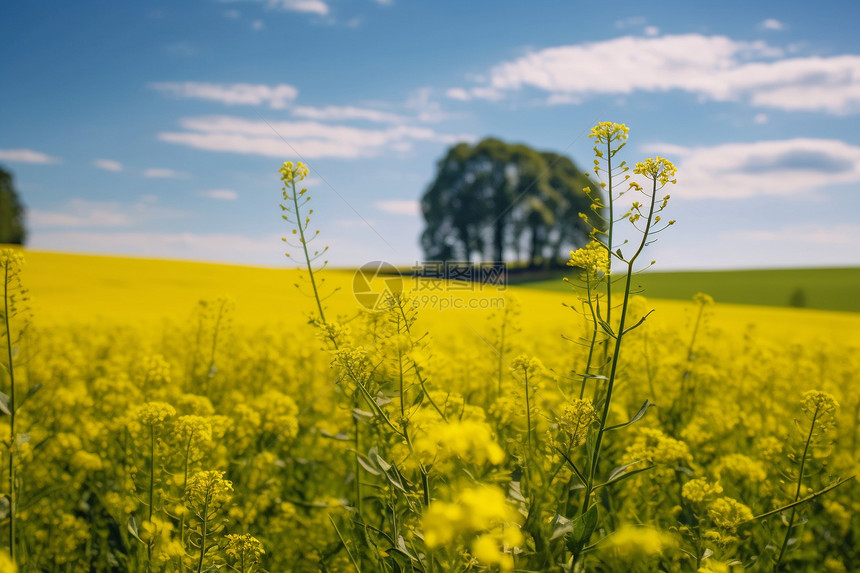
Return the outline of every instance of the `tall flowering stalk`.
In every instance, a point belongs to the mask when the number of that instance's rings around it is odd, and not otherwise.
[[[802,409],[810,420],[809,430],[806,437],[799,465],[796,488],[793,503],[797,504],[801,496],[805,468],[810,449],[816,439],[824,436],[835,424],[835,416],[839,405],[833,396],[826,392],[812,390],[805,393],[802,402]],[[782,570],[781,565],[786,554],[795,524],[798,505],[792,505],[785,534],[774,567],[774,571]]]
[[[626,144],[628,128],[622,124],[603,122],[592,129],[590,137],[596,139],[594,172],[601,179],[600,186],[608,192],[608,202],[606,206],[589,188],[585,190],[593,198],[592,211],[603,224],[593,225],[592,244],[571,253],[569,265],[581,268],[586,290],[584,302],[592,322],[592,338],[579,396],[584,396],[586,382],[591,378],[598,382],[594,392],[597,420],[588,437],[589,455],[584,472],[568,461],[583,483],[584,490],[583,501],[568,541],[568,548],[576,561],[590,538],[598,523],[598,509],[593,500],[595,491],[607,484],[598,482],[602,446],[607,432],[633,422],[616,426],[607,425],[618,376],[618,368],[625,335],[643,323],[645,316],[633,325],[628,324],[628,312],[634,268],[654,235],[675,222],[662,223],[661,213],[669,201],[669,195],[658,199],[658,192],[670,183],[674,185],[676,169],[670,161],[662,157],[650,158],[636,164],[633,173],[647,180],[647,188],[631,180],[626,162],[613,164],[614,157]],[[624,255],[622,248],[628,243],[615,244],[616,225],[625,220],[639,233],[639,241],[633,244],[633,254]],[[611,269],[613,261],[623,269],[620,314],[616,324],[613,315],[613,282]],[[634,202],[622,216],[616,219],[615,201],[628,192],[640,193],[644,198]],[[627,190],[615,194],[618,183],[627,183]],[[602,334],[602,352],[597,350],[598,333]],[[596,354],[603,357],[597,365],[593,365]],[[602,284],[605,297],[601,303],[600,288]],[[588,215],[582,214],[582,218],[589,222]]]
[[[0,311],[2,319],[2,330],[0,337],[5,338],[5,353],[3,365],[8,377],[8,394],[0,393],[0,413],[9,416],[9,440],[7,444],[9,507],[9,522],[8,543],[11,560],[15,563],[16,555],[17,512],[18,508],[16,454],[18,443],[16,420],[20,403],[16,395],[16,377],[15,362],[18,346],[28,323],[26,313],[27,291],[22,288],[20,278],[21,267],[23,263],[23,257],[20,253],[10,249],[3,249],[0,253],[0,273],[2,273],[3,305]],[[20,324],[12,323],[15,318],[21,318]]]

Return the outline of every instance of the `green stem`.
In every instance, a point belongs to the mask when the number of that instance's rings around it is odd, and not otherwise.
[[[359,419],[353,415],[354,430],[355,464],[355,483],[356,509],[359,516],[362,516],[362,499],[361,474],[361,465],[359,461],[359,455],[361,450],[360,431]],[[353,400],[358,408],[358,399],[357,396]]]
[[[655,176],[650,202],[648,217],[638,249],[628,261],[625,286],[620,319],[614,346],[606,395],[589,471],[589,479],[586,485],[585,498],[582,510],[583,515],[587,510],[594,487],[594,479],[599,461],[602,442],[610,409],[611,400],[615,382],[624,332],[629,300],[633,271],[633,265],[645,246],[654,214],[654,208],[657,185],[657,181]]]
[[[14,564],[16,557],[16,542],[17,500],[15,478],[14,453],[16,437],[15,432],[16,410],[15,383],[12,345],[9,309],[9,296],[8,287],[10,283],[10,264],[7,258],[4,268],[4,317],[7,346],[8,369],[10,382],[9,397],[10,427],[9,458],[9,466],[8,471],[10,512],[9,545],[10,557]]]
[[[807,437],[800,465],[797,486],[794,501],[799,501],[802,485],[803,473],[817,417],[819,410],[817,406],[811,422],[810,430]],[[792,506],[786,533],[781,547],[780,552],[774,565],[774,571],[778,571],[782,560],[786,552],[794,523],[796,517],[797,505]]]
[[[532,430],[531,419],[530,396],[529,381],[528,372],[527,369],[524,373],[525,394],[526,402],[527,430],[527,434],[528,456],[532,451]]]
[[[326,322],[324,312],[316,282],[314,273],[309,254],[308,248],[301,216],[299,211],[298,194],[296,190],[295,179],[291,178],[292,192],[292,197],[295,210],[296,222],[299,232],[308,272],[321,321],[325,324]]]
[[[202,528],[200,552],[196,573],[201,573],[206,549],[206,540],[208,533],[208,506],[210,499],[211,491],[207,491],[202,512]]]
[[[607,298],[606,323],[611,325],[611,313],[612,309],[611,290],[612,285],[611,272],[611,265],[613,242],[614,219],[613,198],[613,188],[612,165],[611,136],[607,139],[606,146],[606,154],[608,181],[607,184],[607,194],[609,213],[608,221],[607,244],[608,249],[607,256],[608,265],[607,270],[606,292]]]
[[[150,469],[148,493],[149,508],[148,515],[148,521],[152,524],[154,493],[155,465],[155,435],[154,424],[150,424]],[[147,553],[148,565],[151,569],[152,551],[154,540],[149,540],[147,544]]]

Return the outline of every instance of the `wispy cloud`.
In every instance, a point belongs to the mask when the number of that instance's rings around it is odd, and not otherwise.
[[[524,89],[537,89],[559,97],[570,96],[588,97],[600,94],[629,94],[639,91],[649,92],[686,91],[697,95],[704,100],[725,101],[748,101],[752,106],[792,110],[819,111],[837,114],[860,112],[860,55],[852,54],[827,57],[785,57],[784,51],[760,41],[750,42],[735,41],[727,37],[687,34],[651,38],[627,36],[606,41],[548,48],[499,64],[490,70],[485,80],[469,88],[457,87],[447,90],[448,97],[461,100],[479,99],[497,100]]]
[[[672,194],[691,199],[702,198],[735,199],[761,195],[782,196],[802,193],[835,185],[860,182],[860,148],[839,140],[798,138],[786,140],[733,143],[707,147],[688,147],[657,143],[644,146],[644,151],[669,157],[677,164],[679,174],[677,188],[671,190]]]
[[[132,227],[150,220],[182,216],[181,212],[159,205],[156,198],[144,195],[132,204],[124,204],[117,201],[91,201],[80,198],[75,198],[68,201],[59,209],[51,211],[32,209],[27,212],[28,224],[36,229],[75,228],[109,228]]]
[[[297,106],[290,110],[294,116],[307,119],[327,121],[364,120],[373,122],[398,124],[406,122],[407,118],[401,115],[378,110],[348,106],[331,106],[321,107]]]
[[[315,14],[322,16],[326,16],[330,13],[330,9],[327,3],[321,0],[255,0],[256,2],[265,4],[267,8],[295,12]],[[225,2],[234,2],[242,0],[221,0]]]
[[[198,195],[211,199],[232,201],[237,199],[238,195],[236,191],[224,189],[216,189],[212,190],[207,190],[199,192]]]
[[[371,129],[340,125],[330,125],[312,121],[292,121],[270,122],[227,116],[206,116],[181,119],[180,124],[184,131],[159,133],[158,138],[163,141],[205,150],[276,157],[295,151],[309,159],[325,157],[338,158],[355,158],[376,156],[392,151],[408,151],[417,142],[429,142],[450,144],[462,141],[473,141],[474,137],[467,134],[443,134],[426,127],[399,125],[381,129]]]
[[[159,178],[180,179],[184,179],[190,177],[187,173],[165,168],[150,168],[143,171],[143,176],[147,178]]]
[[[420,122],[427,123],[435,123],[447,120],[460,118],[463,115],[450,113],[443,110],[441,105],[434,97],[434,89],[429,87],[424,87],[414,90],[409,96],[405,104],[405,108],[414,114],[416,119]]]
[[[38,164],[50,164],[62,162],[59,158],[54,157],[44,153],[28,149],[0,149],[0,160],[11,162]]]
[[[785,29],[785,24],[777,19],[769,18],[759,24],[759,28],[766,30],[770,30],[779,31]]]
[[[847,224],[825,225],[813,223],[799,225],[785,226],[772,229],[754,229],[730,231],[723,233],[723,237],[759,242],[766,242],[778,244],[782,246],[796,244],[830,246],[840,246],[857,245],[860,240],[860,226]]]
[[[123,170],[123,165],[119,162],[113,160],[107,159],[97,159],[93,161],[93,165],[98,168],[104,170],[114,172],[119,172]]]
[[[419,202],[414,200],[387,200],[383,201],[378,201],[373,204],[379,210],[389,213],[394,214],[415,216],[421,213],[421,210]]]
[[[294,87],[287,84],[270,85],[241,83],[223,84],[196,82],[161,82],[149,84],[150,88],[171,96],[184,99],[199,99],[219,102],[228,105],[245,105],[258,106],[267,105],[273,109],[285,109],[296,97],[299,91]]]
[[[236,234],[161,233],[153,232],[109,231],[46,231],[32,233],[31,246],[44,249],[60,249],[69,251],[132,255],[200,260],[265,264],[278,264],[284,262],[283,245],[279,235],[252,237]]]

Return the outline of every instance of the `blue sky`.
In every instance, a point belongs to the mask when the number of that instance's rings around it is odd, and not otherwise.
[[[280,237],[288,232],[280,218],[278,168],[283,161],[303,159],[310,164],[315,224],[335,266],[356,266],[377,258],[405,265],[422,259],[418,241],[423,224],[416,202],[434,176],[435,165],[452,143],[493,136],[569,155],[584,169],[592,163],[588,129],[599,120],[626,123],[631,129],[626,159],[631,162],[657,154],[673,159],[680,170],[669,213],[679,222],[651,248],[658,269],[860,265],[860,122],[860,2],[556,2],[439,2],[348,0],[53,2],[34,0],[3,5],[4,41],[0,63],[0,165],[12,171],[27,210],[32,248],[285,265]]]

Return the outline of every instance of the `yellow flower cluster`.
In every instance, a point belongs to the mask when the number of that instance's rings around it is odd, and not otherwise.
[[[619,527],[609,538],[605,548],[611,550],[624,561],[637,561],[661,554],[668,549],[677,545],[674,539],[666,533],[651,527],[626,524]]]
[[[304,163],[300,162],[296,163],[294,166],[292,161],[286,161],[279,170],[283,182],[287,185],[289,185],[294,182],[301,182],[309,173],[309,169]]]
[[[228,534],[226,537],[225,553],[231,558],[247,567],[253,564],[259,563],[260,558],[265,552],[260,541],[250,534]]]
[[[503,492],[493,486],[480,486],[462,490],[454,503],[438,501],[432,502],[425,511],[422,521],[425,543],[430,549],[453,544],[460,538],[471,539],[470,547],[472,556],[486,565],[496,565],[503,571],[510,571],[514,564],[510,550],[521,545],[524,540],[518,524],[522,517],[509,505]]]
[[[588,429],[592,424],[598,420],[598,416],[592,401],[588,399],[574,399],[571,403],[567,403],[562,407],[561,414],[556,419],[559,428],[566,436],[571,446],[575,447],[584,443]]]
[[[629,129],[626,125],[610,122],[601,122],[592,128],[588,138],[595,138],[597,142],[602,143],[617,141],[622,141],[627,140]]]
[[[187,489],[189,493],[189,500],[201,504],[205,502],[211,505],[222,504],[230,499],[233,488],[232,482],[224,479],[225,471],[211,470],[205,470],[197,472],[189,478]]]
[[[176,415],[176,411],[174,407],[168,403],[155,401],[143,404],[138,410],[137,415],[137,419],[139,423],[145,426],[154,425],[158,425],[163,423]]]
[[[754,484],[764,481],[767,477],[767,473],[764,465],[760,462],[751,458],[745,454],[733,453],[722,457],[715,465],[714,473],[717,479],[736,483],[741,480],[745,480],[749,483]]]
[[[704,478],[696,478],[685,483],[682,487],[682,496],[690,502],[699,504],[704,502],[709,499],[713,498],[723,492],[723,488],[718,482],[712,483]]]
[[[753,514],[749,507],[729,497],[720,497],[715,500],[708,506],[707,513],[709,517],[716,527],[727,532],[733,532],[742,524],[753,519]]]
[[[671,183],[676,183],[674,176],[677,170],[673,163],[667,159],[658,156],[655,158],[649,158],[642,162],[638,162],[634,169],[634,173],[643,175],[652,180],[659,182],[661,186]]]
[[[624,457],[625,464],[636,461],[645,461],[656,464],[673,465],[690,463],[692,459],[688,446],[683,442],[665,435],[662,431],[651,428],[644,428],[639,430],[638,435],[626,449]]]
[[[820,432],[824,432],[834,425],[836,420],[836,414],[839,404],[835,398],[829,393],[823,391],[811,390],[804,393],[802,403],[802,410],[810,419],[815,418],[816,426]]]
[[[412,441],[415,452],[425,467],[457,459],[480,466],[488,464],[497,465],[502,463],[506,457],[504,451],[494,440],[490,426],[482,421],[465,419],[460,421],[443,422],[431,412],[425,410],[427,414],[426,417],[415,417],[417,437]]]
[[[574,251],[570,251],[570,258],[566,266],[576,267],[581,269],[591,277],[599,279],[603,277],[608,271],[609,265],[608,263],[609,259],[606,249],[599,243],[595,241],[591,241],[586,246]]]

